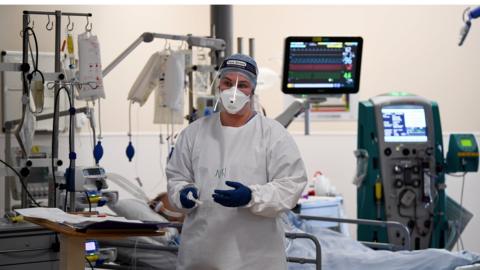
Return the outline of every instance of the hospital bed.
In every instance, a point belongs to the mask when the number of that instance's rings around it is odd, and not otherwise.
[[[364,248],[357,254],[352,254],[351,249],[339,250],[333,246],[330,234],[336,232],[325,229],[318,231],[310,231],[301,225],[293,229],[286,228],[286,237],[292,243],[299,242],[303,243],[287,247],[288,261],[290,270],[299,270],[322,269],[346,269],[341,267],[331,268],[331,264],[339,264],[338,260],[332,261],[331,253],[333,249],[343,261],[350,261],[356,265],[358,261],[365,260],[360,256],[367,256],[366,246],[387,251],[376,251],[381,252],[399,251],[405,253],[382,253],[378,255],[386,259],[382,262],[378,262],[379,269],[385,269],[386,265],[393,264],[409,265],[413,259],[418,260],[418,265],[407,268],[399,268],[391,267],[387,269],[435,269],[427,266],[431,264],[428,258],[446,257],[451,256],[450,260],[444,259],[445,265],[456,267],[434,268],[441,269],[476,270],[480,269],[479,265],[475,265],[476,260],[480,260],[480,256],[468,260],[459,255],[443,250],[408,251],[409,243],[409,232],[402,224],[391,222],[310,216],[288,213],[289,219],[292,217],[305,223],[309,221],[342,222],[340,223],[359,224],[386,227],[393,226],[405,235],[406,242],[401,246],[397,246],[386,243],[361,243],[348,239],[353,243]],[[133,240],[128,243],[113,241],[100,241],[101,246],[114,246],[123,251],[124,255],[129,256],[119,261],[120,265],[107,265],[101,267],[105,269],[130,269],[134,264],[136,269],[142,270],[151,269],[175,269],[177,246],[164,246],[156,244],[142,243]],[[396,254],[406,257],[402,260],[391,260],[392,254]],[[150,253],[152,257],[150,263],[141,262],[149,257],[144,253]],[[340,234],[334,236],[344,241],[341,237],[346,237]],[[373,269],[369,266],[368,268],[353,267],[355,269]],[[346,246],[343,242],[338,246]],[[135,257],[135,253],[142,256]],[[171,258],[169,263],[167,257]]]
[[[385,227],[391,226],[399,228],[408,240],[406,241],[405,246],[399,247],[394,246],[387,243],[363,243],[372,247],[379,248],[386,248],[390,250],[399,250],[408,248],[410,245],[410,240],[407,228],[402,224],[395,222],[389,222],[365,220],[356,220],[341,218],[320,217],[312,216],[305,216],[299,215],[299,217],[306,220],[310,220],[348,223],[369,225]],[[287,262],[301,264],[313,264],[316,270],[321,270],[321,247],[318,240],[314,235],[307,233],[298,233],[286,232],[285,237],[292,240],[299,239],[307,239],[314,243],[315,249],[315,258],[307,258],[291,256],[287,256]],[[147,250],[151,251],[154,250],[166,252],[177,253],[178,251],[178,247],[166,246],[160,246],[151,244],[137,243],[122,243],[117,241],[107,240],[100,241],[101,246],[114,246],[118,248],[126,248],[136,250]],[[104,265],[103,269],[130,269],[132,265]],[[153,269],[149,267],[134,266],[135,268],[140,270],[145,269]]]
[[[291,211],[280,217],[286,233],[286,248],[289,264],[289,270],[340,269],[367,269],[371,270],[380,269],[398,270],[413,269],[425,270],[430,269],[460,269],[459,266],[471,266],[468,270],[480,270],[478,266],[472,266],[480,260],[480,255],[473,254],[458,254],[442,250],[430,250],[408,251],[410,239],[408,229],[400,223],[371,220],[359,220],[343,218],[321,217],[316,215],[296,214]],[[178,230],[168,227],[165,237],[143,237],[117,241],[100,241],[100,247],[116,247],[118,252],[116,265],[110,264],[101,267],[104,269],[132,269],[147,269],[164,270],[175,269],[178,247]],[[148,204],[149,199],[143,190],[134,185],[128,180],[118,175],[109,174],[109,179],[135,198],[118,200],[116,204],[108,206],[118,215],[131,219],[163,222],[168,221],[152,209]],[[405,239],[402,245],[394,245],[386,243],[361,243],[332,230],[310,224],[321,221],[330,223],[335,222],[379,226],[386,228],[396,228]],[[441,266],[437,268],[428,267],[430,257],[434,257],[435,262],[442,262],[453,267],[447,268]],[[375,264],[369,264],[365,259],[375,259]],[[413,258],[421,263],[409,262]],[[345,265],[349,261],[353,265]],[[393,263],[399,264],[392,268]],[[364,267],[360,267],[363,262]],[[401,257],[396,259],[392,257]]]
[[[370,220],[359,220],[342,218],[322,217],[310,215],[299,215],[291,211],[280,217],[286,233],[286,247],[290,270],[337,269],[405,269],[392,267],[392,257],[400,256],[402,260],[396,260],[403,266],[411,257],[426,264],[417,263],[417,267],[409,269],[462,269],[458,266],[472,266],[467,270],[480,270],[479,266],[474,264],[480,261],[480,255],[474,254],[458,254],[442,250],[432,250],[408,251],[410,240],[408,230],[401,223]],[[101,241],[100,245],[105,247],[110,246],[118,247],[118,265],[107,265],[101,267],[105,269],[131,269],[133,264],[138,269],[149,269],[164,270],[175,269],[176,259],[176,253],[178,249],[178,231],[169,228],[165,238],[139,238],[122,241]],[[368,225],[395,228],[405,237],[405,242],[399,246],[386,243],[361,243],[332,230],[310,225],[308,223],[317,221]],[[140,189],[128,184],[128,180],[117,177],[114,181],[129,193],[136,199],[126,199],[120,200],[109,208],[118,215],[131,219],[165,222],[166,220],[156,212],[152,210],[146,202],[149,197]],[[436,268],[426,267],[428,256],[434,254],[437,262],[450,257],[446,263],[453,267],[447,268],[443,267]],[[374,265],[368,265],[362,268],[358,267],[358,261],[365,261],[366,254],[373,258],[377,256],[385,263],[382,268],[374,268],[381,263],[376,261]],[[342,264],[349,261],[353,263],[353,267],[346,266],[341,268]],[[331,267],[333,265],[339,265],[339,268]],[[344,246],[352,247],[347,250]]]
[[[139,237],[120,241],[106,240],[99,241],[101,247],[116,247],[118,251],[117,262],[121,265],[105,265],[101,267],[104,269],[130,269],[133,264],[136,269],[175,269],[176,257],[178,250],[178,232],[176,228],[168,228],[165,237]],[[150,221],[163,222],[167,221],[165,218],[154,212],[144,200],[136,199],[119,200],[115,205],[109,205],[110,209],[118,215],[123,216],[129,219],[146,220]],[[309,264],[314,265],[314,269],[321,269],[321,247],[316,237],[310,234],[302,232],[287,232],[284,236],[288,239],[296,241],[300,239],[310,242],[314,246],[315,254],[309,258],[292,256],[287,257],[288,262],[299,264]],[[159,254],[164,255],[163,259]]]
[[[173,269],[176,262],[175,257],[179,247],[176,245],[171,246],[172,241],[165,241],[161,243],[140,238],[124,241],[100,241],[101,246],[109,246],[117,247],[119,256],[118,265],[106,265],[102,268],[109,269],[127,269],[135,264],[137,269]],[[320,243],[316,237],[310,233],[299,231],[295,232],[287,228],[285,236],[291,241],[308,241],[313,248],[313,253],[308,256],[298,256],[292,255],[287,257],[287,262],[304,265],[310,265],[310,269],[321,269],[322,263],[322,252]],[[304,220],[311,220],[331,222],[340,222],[378,226],[385,227],[397,227],[405,237],[407,239],[403,246],[396,246],[388,244],[372,243],[364,243],[372,247],[393,250],[403,250],[408,248],[410,240],[408,230],[404,225],[395,222],[391,222],[364,220],[356,220],[341,218],[333,218],[302,215],[297,215]],[[120,201],[117,206],[113,206],[112,210],[120,215],[138,219],[161,221],[161,217],[150,209],[146,204],[139,200],[130,199]],[[160,268],[152,268],[153,264]],[[138,216],[142,211],[144,215]],[[141,266],[146,264],[147,267]],[[165,257],[159,258],[163,255]]]
[[[313,269],[317,270],[321,270],[321,247],[316,237],[310,234],[304,233],[286,233],[285,237],[289,239],[307,239],[313,242],[315,246],[315,251],[316,255],[315,258],[287,257],[287,262],[301,264],[310,264],[315,265]],[[171,254],[176,254],[178,251],[178,247],[166,246],[161,246],[149,244],[129,243],[120,243],[116,241],[108,240],[102,240],[99,245],[106,246],[113,246],[119,248],[124,248],[140,252],[143,250],[164,252],[163,255],[170,253]],[[123,270],[132,269],[132,264],[122,265],[107,264],[102,266],[102,269],[114,269]],[[135,265],[134,269],[143,270],[147,270],[158,269],[158,268],[139,266]],[[159,267],[164,267],[160,269],[175,269],[175,264],[170,264],[171,265],[166,267],[165,265]],[[127,261],[131,261],[129,258]]]
[[[397,246],[388,244],[368,243],[359,242],[332,230],[308,224],[312,220],[316,221],[319,220],[329,222],[343,222],[353,224],[385,226],[402,230],[403,225],[393,224],[371,224],[364,220],[358,220],[295,215],[289,212],[288,219],[284,219],[285,229],[294,232],[304,232],[316,236],[321,246],[322,268],[331,270],[344,269],[360,269],[378,270],[382,269],[397,270],[424,269],[447,270],[480,269],[480,255],[466,251],[456,252],[451,252],[444,249],[431,249],[410,251],[408,243],[410,240],[405,241],[402,246]],[[293,255],[310,256],[313,254],[311,245],[310,247],[306,242],[298,244],[298,242],[287,245],[287,255]],[[308,270],[313,269],[306,266],[298,265],[292,265],[289,270]],[[408,230],[404,230],[409,235]]]

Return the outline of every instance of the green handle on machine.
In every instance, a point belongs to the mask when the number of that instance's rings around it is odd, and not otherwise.
[[[463,172],[477,172],[479,163],[479,151],[476,139],[473,134],[451,134],[450,136],[448,153],[447,154],[447,169],[446,169],[448,173]]]

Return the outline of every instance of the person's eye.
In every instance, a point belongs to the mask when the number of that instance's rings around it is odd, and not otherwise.
[[[220,86],[228,88],[231,87],[231,83],[226,81],[224,81],[220,83]]]

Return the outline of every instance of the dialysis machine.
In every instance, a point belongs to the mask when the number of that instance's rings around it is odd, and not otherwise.
[[[478,147],[474,136],[470,134],[450,134],[448,155],[445,160],[439,111],[437,103],[418,96],[402,93],[393,93],[372,98],[359,104],[358,143],[357,157],[364,158],[363,175],[357,183],[357,217],[363,219],[397,221],[408,227],[411,238],[411,249],[440,248],[452,248],[462,230],[472,215],[446,195],[445,173],[464,173],[478,171]],[[394,228],[381,228],[365,225],[359,225],[357,234],[360,241],[387,242],[401,246],[406,239]]]

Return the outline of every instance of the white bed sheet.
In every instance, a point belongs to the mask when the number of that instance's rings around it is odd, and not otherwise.
[[[369,248],[354,240],[334,231],[324,228],[311,226],[306,222],[299,219],[292,213],[283,215],[282,220],[285,226],[286,231],[295,232],[305,232],[315,235],[321,244],[322,252],[322,269],[327,270],[342,270],[349,269],[382,270],[386,269],[393,270],[452,270],[459,266],[470,265],[476,262],[480,261],[480,255],[468,251],[452,252],[442,249],[430,249],[414,251],[399,251],[395,252],[387,251],[377,251]],[[288,240],[286,242],[287,255],[291,256],[307,258],[315,258],[315,248],[312,241],[306,239]],[[304,265],[289,263],[289,270],[305,270],[315,269],[313,265]]]

